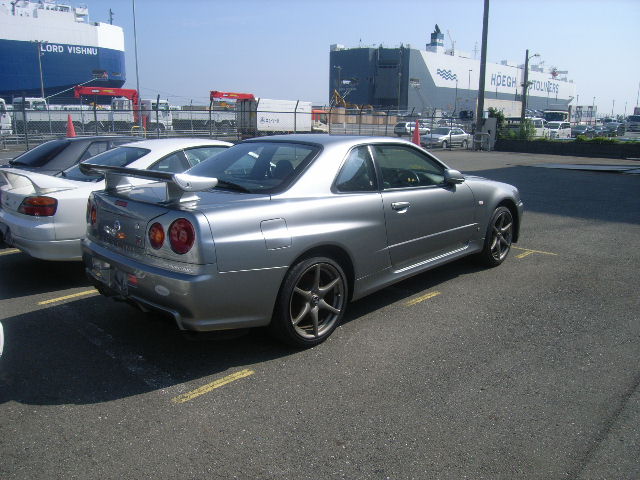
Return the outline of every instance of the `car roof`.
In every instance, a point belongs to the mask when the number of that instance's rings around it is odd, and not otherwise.
[[[212,146],[232,146],[232,143],[218,140],[203,138],[175,137],[177,138],[150,139],[138,141],[121,145],[122,146],[129,146],[149,149],[155,151],[165,151],[169,152],[180,149],[211,145]]]
[[[285,142],[308,143],[316,144],[322,146],[340,146],[359,145],[365,143],[393,143],[415,145],[407,140],[381,136],[358,136],[322,134],[288,134],[284,135],[276,135],[264,137],[257,137],[246,140],[242,143],[265,142]]]
[[[100,135],[96,136],[87,136],[65,137],[61,137],[54,140],[68,140],[72,142],[90,141],[101,140],[127,139],[135,140],[138,137],[130,135]]]

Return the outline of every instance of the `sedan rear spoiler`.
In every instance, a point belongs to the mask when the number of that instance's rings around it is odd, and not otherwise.
[[[196,176],[183,173],[175,173],[136,169],[124,167],[97,165],[86,163],[79,163],[80,169],[84,174],[99,173],[105,175],[105,190],[112,193],[121,192],[135,187],[127,178],[138,178],[166,184],[166,195],[168,203],[192,201],[198,198],[193,192],[203,191],[215,187],[218,183],[218,178]]]
[[[22,187],[30,187],[36,195],[44,195],[63,190],[67,190],[77,188],[73,183],[65,179],[35,172],[21,170],[16,168],[0,168],[0,186],[4,181],[9,185],[11,189],[16,189]]]

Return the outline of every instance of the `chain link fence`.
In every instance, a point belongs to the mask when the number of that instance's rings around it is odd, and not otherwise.
[[[338,135],[363,135],[405,137],[411,138],[417,121],[422,135],[429,134],[443,128],[459,129],[471,135],[474,122],[470,119],[457,119],[435,114],[428,116],[390,109],[330,107],[310,107],[308,102],[289,102],[295,104],[295,108],[279,110],[267,107],[253,108],[247,103],[234,108],[217,109],[206,106],[192,106],[145,109],[113,109],[108,106],[91,105],[53,106],[42,105],[38,108],[34,108],[9,111],[10,124],[5,124],[0,132],[0,147],[6,148],[11,145],[23,146],[28,149],[41,142],[67,135],[73,130],[76,136],[125,135],[137,135],[149,138],[188,136],[199,136],[230,141],[237,141],[252,137],[285,133],[322,133]],[[455,146],[458,142],[444,142],[448,146]]]

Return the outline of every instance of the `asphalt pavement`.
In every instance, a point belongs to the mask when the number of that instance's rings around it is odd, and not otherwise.
[[[520,237],[503,266],[483,270],[469,261],[459,261],[405,281],[351,304],[344,322],[326,342],[310,350],[293,350],[276,343],[261,330],[185,338],[169,323],[98,295],[89,285],[80,263],[53,263],[36,260],[11,249],[0,249],[0,318],[5,330],[5,349],[0,361],[0,479],[108,478],[331,479],[640,479],[640,302],[639,298],[640,176],[613,172],[534,168],[541,164],[636,165],[632,161],[452,150],[435,153],[453,168],[518,185],[526,208]]]

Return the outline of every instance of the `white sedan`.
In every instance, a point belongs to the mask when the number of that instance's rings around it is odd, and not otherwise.
[[[453,127],[439,127],[432,130],[429,134],[421,135],[420,140],[421,145],[426,148],[439,147],[444,149],[450,146],[458,145],[465,149],[467,148],[471,142],[471,135],[460,128],[455,126]]]
[[[80,241],[86,234],[86,206],[90,192],[104,189],[105,183],[102,177],[85,175],[76,164],[56,177],[12,168],[0,168],[0,243],[17,248],[33,257],[48,260],[82,260]],[[141,141],[120,146],[91,158],[90,163],[95,164],[180,173],[230,147],[232,143],[205,139],[173,138]]]

